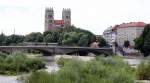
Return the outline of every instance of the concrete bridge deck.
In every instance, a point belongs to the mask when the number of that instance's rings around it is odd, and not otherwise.
[[[100,54],[113,55],[113,53],[112,48],[98,48],[84,47],[78,47],[64,46],[0,46],[0,51],[5,51],[10,52],[22,50],[27,49],[36,50],[40,51],[44,53],[59,54],[76,53],[74,52],[83,53],[83,52],[86,53],[95,53],[93,54],[97,53]]]

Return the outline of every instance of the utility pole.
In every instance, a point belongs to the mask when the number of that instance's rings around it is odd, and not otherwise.
[[[1,33],[2,39],[0,43],[0,46],[4,45],[3,44],[3,29],[1,29]]]
[[[15,29],[14,27],[14,32],[12,36],[12,38],[13,40],[12,39],[13,43],[17,42],[15,40]]]
[[[1,34],[3,34],[3,29],[1,29]]]
[[[15,27],[14,29],[14,36],[15,34]]]

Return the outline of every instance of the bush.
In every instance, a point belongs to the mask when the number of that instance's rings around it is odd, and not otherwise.
[[[67,62],[71,60],[72,59],[69,59],[61,57],[62,58],[60,58],[57,60],[57,64],[61,67],[63,67]]]
[[[28,69],[34,71],[40,69],[45,68],[45,63],[43,62],[39,59],[29,59],[26,61],[26,65]]]
[[[136,72],[137,75],[137,78],[141,80],[150,80],[150,58],[149,56],[148,61],[147,59],[144,63],[143,61],[140,65],[139,64]]]
[[[110,57],[106,58],[100,57],[101,58],[97,58],[97,60],[93,60],[85,62],[84,61],[76,60],[71,60],[64,64],[64,65],[58,72],[51,74],[46,73],[41,73],[44,71],[38,71],[38,75],[35,73],[31,73],[33,74],[29,76],[26,83],[134,83],[135,78],[134,77],[134,70],[127,64],[123,63],[122,59],[121,59],[117,57]],[[43,74],[44,74],[48,77],[44,78],[46,77],[43,78]],[[44,82],[40,81],[43,80],[44,80]],[[41,79],[42,80],[39,80],[37,79]]]
[[[2,58],[6,58],[7,54],[5,53],[0,52],[0,57]]]
[[[22,82],[29,83],[54,83],[54,79],[52,78],[55,77],[51,74],[49,74],[45,71],[36,71],[32,73],[31,76],[27,77],[27,79]]]
[[[45,67],[45,63],[43,63],[43,61],[38,59],[34,59],[28,58],[24,55],[21,53],[16,53],[8,55],[6,57],[0,56],[0,62],[1,60],[0,67],[0,74],[14,75],[23,73],[37,70]]]

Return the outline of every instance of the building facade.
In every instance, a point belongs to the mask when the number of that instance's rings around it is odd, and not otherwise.
[[[106,29],[103,33],[103,35],[108,44],[111,45],[114,43],[112,42],[117,42],[119,46],[123,46],[124,42],[125,41],[129,41],[131,46],[132,46],[136,45],[134,44],[134,40],[139,37],[142,33],[144,29],[144,26],[147,24],[143,22],[131,22],[129,23],[124,23],[117,25],[113,26],[115,27],[110,27]]]
[[[116,26],[117,30],[116,28],[117,33],[117,37],[116,38],[118,45],[123,46],[124,42],[125,41],[129,41],[131,46],[134,46],[135,45],[134,40],[139,37],[142,33],[144,29],[144,26],[147,24],[143,22],[129,22],[131,23],[126,23],[120,24],[117,28]]]
[[[62,19],[60,20],[55,20],[54,17],[54,12],[53,8],[46,8],[45,11],[45,31],[48,31],[55,30],[59,27],[64,27],[71,26],[71,10],[69,9],[63,9],[62,12]]]
[[[109,27],[103,32],[103,36],[107,43],[111,46],[112,46],[115,41],[116,37],[116,32],[113,28],[112,26],[110,27]]]

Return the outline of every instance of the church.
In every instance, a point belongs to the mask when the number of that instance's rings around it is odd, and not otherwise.
[[[69,9],[63,9],[62,12],[62,18],[63,19],[59,20],[54,19],[54,12],[53,8],[46,8],[45,11],[45,31],[51,31],[55,30],[60,27],[64,27],[71,26],[71,10]]]

